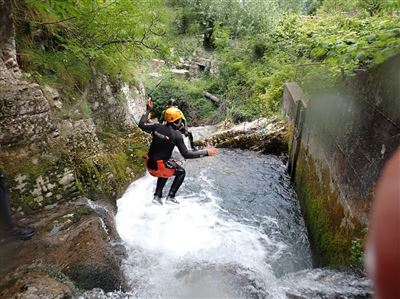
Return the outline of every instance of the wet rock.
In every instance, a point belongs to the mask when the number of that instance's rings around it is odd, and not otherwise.
[[[71,298],[78,293],[76,288],[70,280],[53,266],[43,263],[33,264],[20,267],[5,277],[0,286],[0,298],[10,298],[29,299],[34,298],[51,299],[55,298],[59,299],[66,298]]]
[[[23,293],[28,295],[14,298],[71,298],[73,290],[71,281],[81,289],[101,288],[106,291],[120,290],[125,287],[125,280],[120,268],[121,254],[115,254],[113,244],[120,244],[113,223],[113,211],[103,207],[104,213],[100,216],[93,207],[89,206],[87,199],[82,199],[77,202],[60,204],[52,208],[51,206],[39,213],[19,220],[19,223],[34,226],[37,232],[32,239],[27,241],[16,241],[0,246],[0,254],[2,258],[2,266],[0,270],[0,291],[4,294],[11,295],[6,297],[0,295],[1,298],[12,298],[21,292],[20,289],[25,285]],[[44,266],[36,267],[36,261],[40,261]],[[20,269],[40,269],[34,271],[16,270]],[[11,277],[9,273],[16,273]],[[123,251],[120,247],[119,252]],[[58,294],[55,290],[59,290]]]
[[[92,118],[87,119],[83,119],[74,121],[72,120],[68,120],[62,121],[59,125],[59,130],[64,132],[62,138],[66,143],[68,150],[72,153],[80,152],[84,157],[88,157],[93,156],[99,153],[102,149],[102,145],[99,140],[97,136],[96,130],[96,126]]]
[[[128,84],[123,84],[121,88],[121,92],[126,101],[128,110],[129,110],[136,120],[138,122],[143,112],[143,107],[145,107],[146,100],[144,87],[142,84],[138,84],[138,86],[132,86]],[[132,125],[131,115],[126,115],[125,123]]]

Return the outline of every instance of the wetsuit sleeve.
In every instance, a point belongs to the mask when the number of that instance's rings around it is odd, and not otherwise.
[[[157,124],[155,124],[149,120],[148,121],[148,116],[150,112],[148,109],[141,117],[138,125],[142,130],[150,133],[154,131],[157,126]]]
[[[176,145],[178,148],[180,152],[185,159],[189,159],[200,158],[206,156],[208,156],[208,151],[206,150],[189,151],[186,146],[183,140],[182,136],[180,136],[176,141]]]

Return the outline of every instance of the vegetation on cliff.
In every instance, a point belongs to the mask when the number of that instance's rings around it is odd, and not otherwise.
[[[91,1],[87,0],[73,1],[16,1],[14,8],[17,31],[17,46],[22,68],[33,76],[40,82],[52,81],[65,89],[83,91],[94,74],[93,69],[111,76],[116,77],[129,81],[134,80],[134,70],[144,57],[148,57],[150,52],[156,52],[162,55],[166,53],[167,45],[164,38],[166,31],[165,25],[166,11],[162,0],[122,1]]]

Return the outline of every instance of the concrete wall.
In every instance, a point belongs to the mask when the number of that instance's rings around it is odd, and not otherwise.
[[[290,157],[293,176],[310,235],[322,264],[341,265],[351,262],[355,240],[364,238],[368,224],[368,215],[375,185],[379,173],[385,162],[400,145],[400,56],[396,56],[371,70],[347,79],[337,85],[337,89],[312,97],[309,101],[305,100],[300,88],[294,83],[287,84],[283,97],[282,108],[293,127]]]

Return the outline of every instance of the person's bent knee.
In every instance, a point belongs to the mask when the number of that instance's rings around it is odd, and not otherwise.
[[[175,172],[175,175],[178,176],[183,176],[183,178],[186,174],[186,172],[184,168],[177,168]]]

